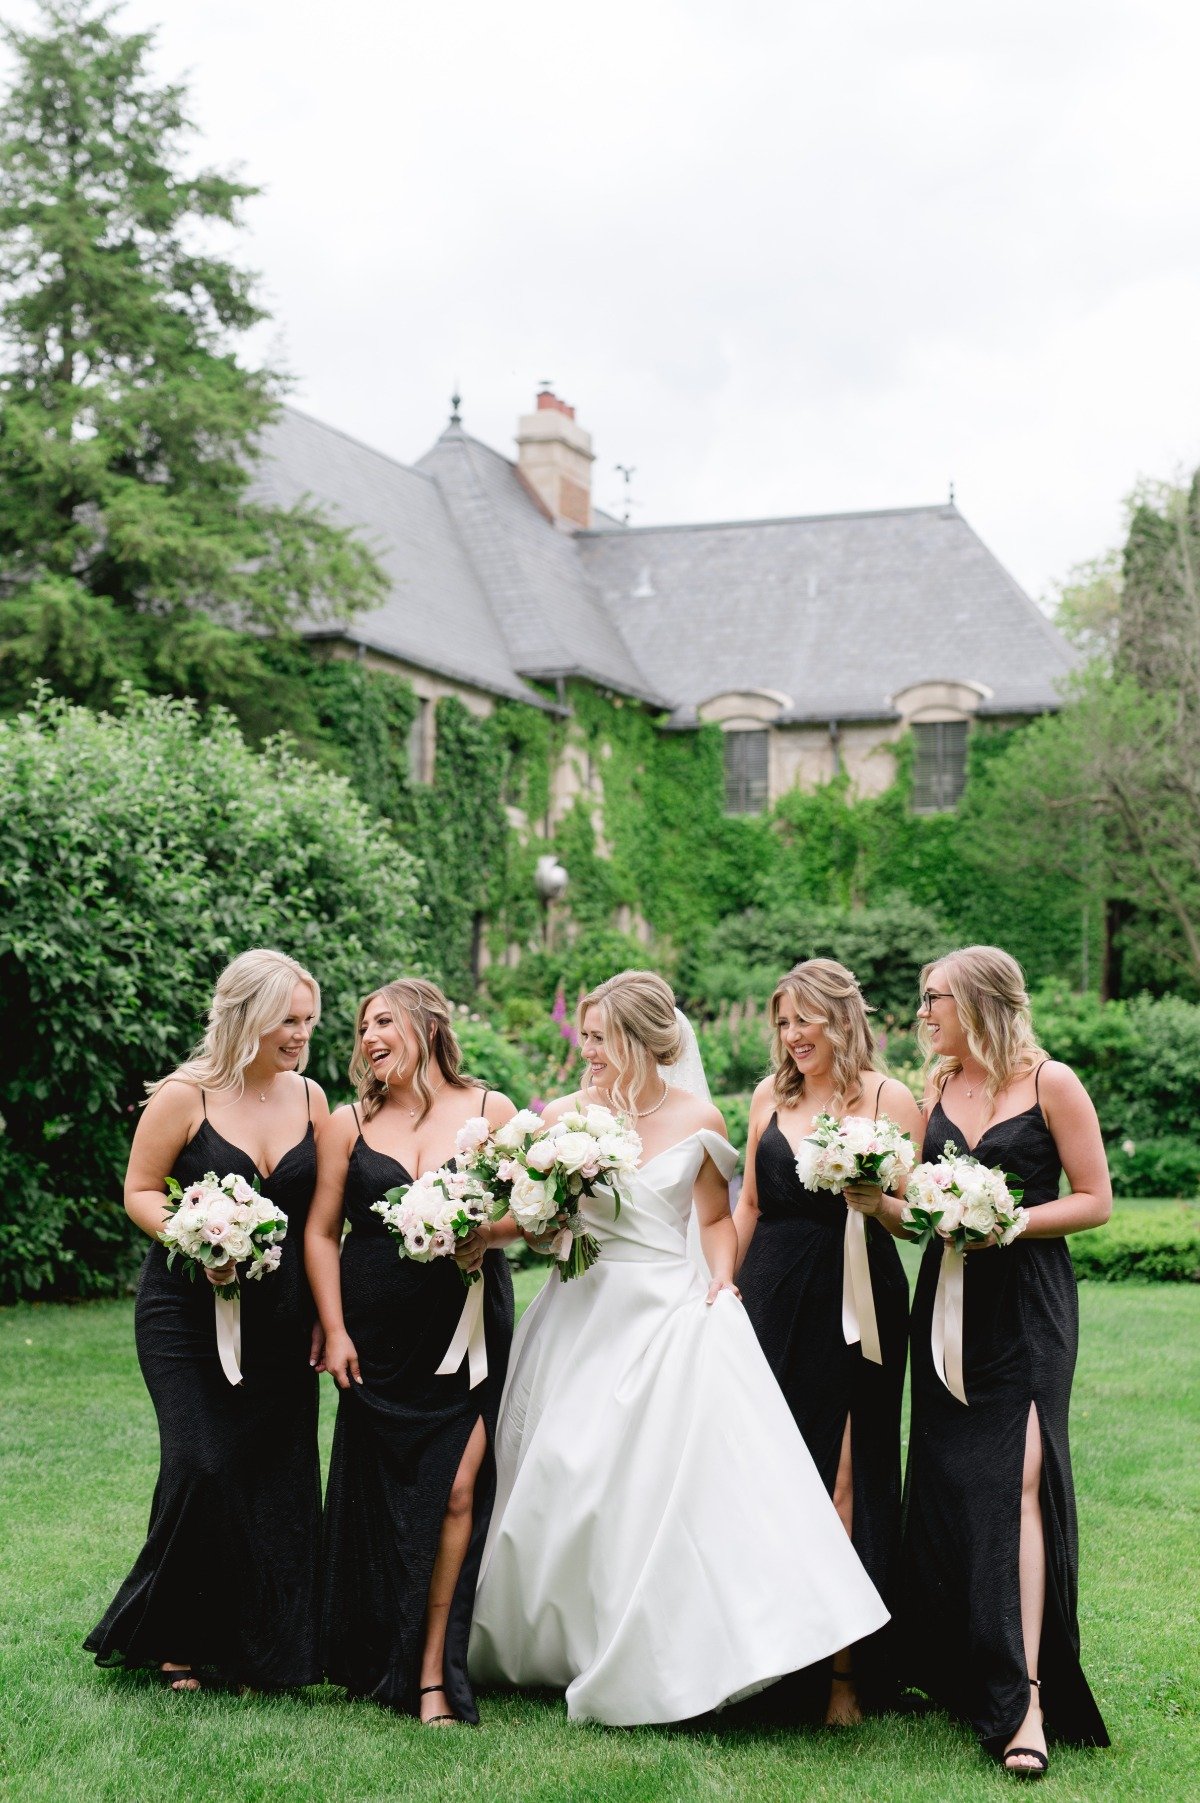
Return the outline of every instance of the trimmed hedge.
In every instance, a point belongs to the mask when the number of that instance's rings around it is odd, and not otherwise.
[[[1117,1201],[1109,1224],[1071,1236],[1068,1241],[1078,1277],[1117,1282],[1132,1278],[1155,1281],[1200,1281],[1200,1204],[1171,1202],[1138,1205]]]

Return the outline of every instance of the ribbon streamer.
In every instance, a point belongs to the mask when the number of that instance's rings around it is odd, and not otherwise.
[[[469,1367],[469,1388],[473,1389],[485,1380],[488,1374],[485,1330],[483,1314],[483,1297],[485,1278],[481,1272],[477,1282],[468,1287],[463,1307],[453,1338],[441,1363],[437,1368],[436,1375],[453,1375],[459,1370],[465,1357]]]
[[[240,1366],[241,1348],[241,1306],[240,1295],[231,1300],[223,1299],[220,1294],[214,1294],[216,1337],[218,1353],[222,1369],[230,1384],[237,1386],[243,1382]]]
[[[861,1344],[863,1357],[879,1365],[883,1363],[869,1267],[864,1216],[852,1209],[847,1212],[844,1241],[842,1316],[843,1333],[847,1345]]]
[[[963,1372],[964,1276],[965,1262],[964,1254],[947,1241],[943,1249],[932,1316],[931,1347],[935,1371],[950,1391],[961,1403],[967,1404]]]

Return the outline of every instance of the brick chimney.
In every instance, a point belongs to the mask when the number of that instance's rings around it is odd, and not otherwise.
[[[594,461],[590,434],[575,422],[575,410],[546,388],[537,397],[535,412],[520,417],[517,436],[519,471],[551,513],[556,523],[565,528],[588,528],[592,523],[590,464]]]

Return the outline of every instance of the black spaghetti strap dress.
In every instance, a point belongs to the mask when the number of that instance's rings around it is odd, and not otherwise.
[[[841,1195],[808,1190],[797,1176],[794,1151],[773,1115],[757,1146],[755,1169],[760,1217],[737,1280],[750,1320],[829,1494],[833,1495],[847,1417],[850,1421],[853,1480],[853,1547],[886,1605],[893,1610],[897,1579],[901,1478],[900,1429],[908,1328],[908,1285],[894,1239],[877,1220],[865,1221],[868,1257],[883,1364],[864,1359],[860,1345],[847,1345],[842,1324],[844,1241],[847,1207]],[[882,1707],[897,1694],[891,1623],[854,1649],[853,1668],[859,1694],[871,1707]]]
[[[514,1322],[513,1286],[507,1259],[499,1248],[486,1252],[483,1265],[487,1378],[472,1391],[466,1361],[454,1375],[436,1375],[458,1325],[467,1292],[452,1258],[421,1263],[399,1256],[396,1239],[370,1210],[388,1189],[413,1181],[403,1166],[365,1141],[360,1131],[349,1160],[344,1203],[348,1232],[340,1261],[345,1327],[357,1350],[362,1381],[341,1392],[326,1496],[323,1619],[324,1661],[330,1681],[400,1712],[416,1714],[429,1586],[453,1481],[477,1420],[484,1420],[488,1446],[475,1488],[472,1536],[452,1601],[445,1646],[444,1687],[451,1708],[462,1721],[477,1723],[478,1713],[467,1673],[467,1649],[477,1578],[495,1493],[494,1436]]]
[[[1047,1731],[1074,1745],[1107,1746],[1108,1736],[1079,1659],[1077,1527],[1068,1438],[1068,1414],[1079,1335],[1076,1278],[1066,1240],[1018,1238],[1011,1246],[966,1256],[964,1280],[963,1368],[967,1405],[957,1401],[936,1373],[931,1352],[931,1324],[943,1245],[935,1239],[927,1246],[919,1272],[912,1315],[912,1415],[904,1504],[902,1633],[909,1681],[950,1712],[971,1722],[987,1750],[997,1758],[1026,1717],[1031,1692],[1023,1642],[1019,1584],[1020,1505],[1027,1426],[1031,1404],[1037,1411],[1043,1455],[1041,1498],[1046,1557],[1046,1594],[1038,1673]],[[971,1153],[1022,1182],[1028,1209],[1059,1197],[1061,1159],[1038,1102],[987,1128]],[[938,1101],[929,1120],[923,1157],[936,1161],[949,1143],[966,1152],[966,1139]]]
[[[84,1643],[100,1665],[158,1666],[165,1660],[260,1690],[320,1683],[319,1631],[320,1475],[317,1436],[317,1379],[309,1363],[314,1308],[306,1280],[302,1253],[305,1221],[317,1177],[313,1124],[266,1177],[246,1153],[219,1134],[205,1119],[180,1154],[172,1173],[181,1186],[233,1171],[259,1187],[289,1218],[277,1271],[241,1286],[243,1382],[231,1386],[217,1358],[212,1287],[201,1274],[189,1281],[179,1260],[168,1270],[166,1248],[152,1244],[142,1268],[134,1313],[137,1355],[158,1419],[161,1461],[144,1548],[108,1610]]]

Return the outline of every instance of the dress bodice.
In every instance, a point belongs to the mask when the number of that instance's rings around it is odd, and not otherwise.
[[[356,1139],[350,1155],[344,1193],[344,1217],[356,1235],[390,1238],[389,1230],[380,1216],[372,1212],[373,1205],[382,1199],[389,1189],[412,1183],[413,1179],[405,1167],[397,1160],[371,1146],[360,1133]]]
[[[686,1256],[686,1237],[695,1184],[706,1154],[711,1157],[724,1178],[730,1177],[737,1168],[738,1154],[731,1144],[711,1129],[701,1129],[650,1158],[627,1179],[618,1210],[614,1206],[613,1192],[605,1186],[584,1200],[580,1214],[600,1242],[606,1259],[645,1262],[666,1256]]]
[[[812,1191],[801,1182],[796,1169],[796,1153],[778,1123],[777,1112],[773,1112],[769,1124],[759,1139],[755,1159],[757,1202],[762,1220],[803,1219],[842,1229],[846,1220],[847,1206],[841,1193]]]
[[[986,1127],[973,1148],[968,1146],[966,1136],[946,1113],[940,1097],[930,1116],[924,1143],[923,1158],[935,1162],[949,1145],[1014,1178],[1024,1186],[1023,1205],[1032,1206],[1058,1198],[1062,1168],[1060,1154],[1038,1102],[1015,1116],[1006,1117]]]

